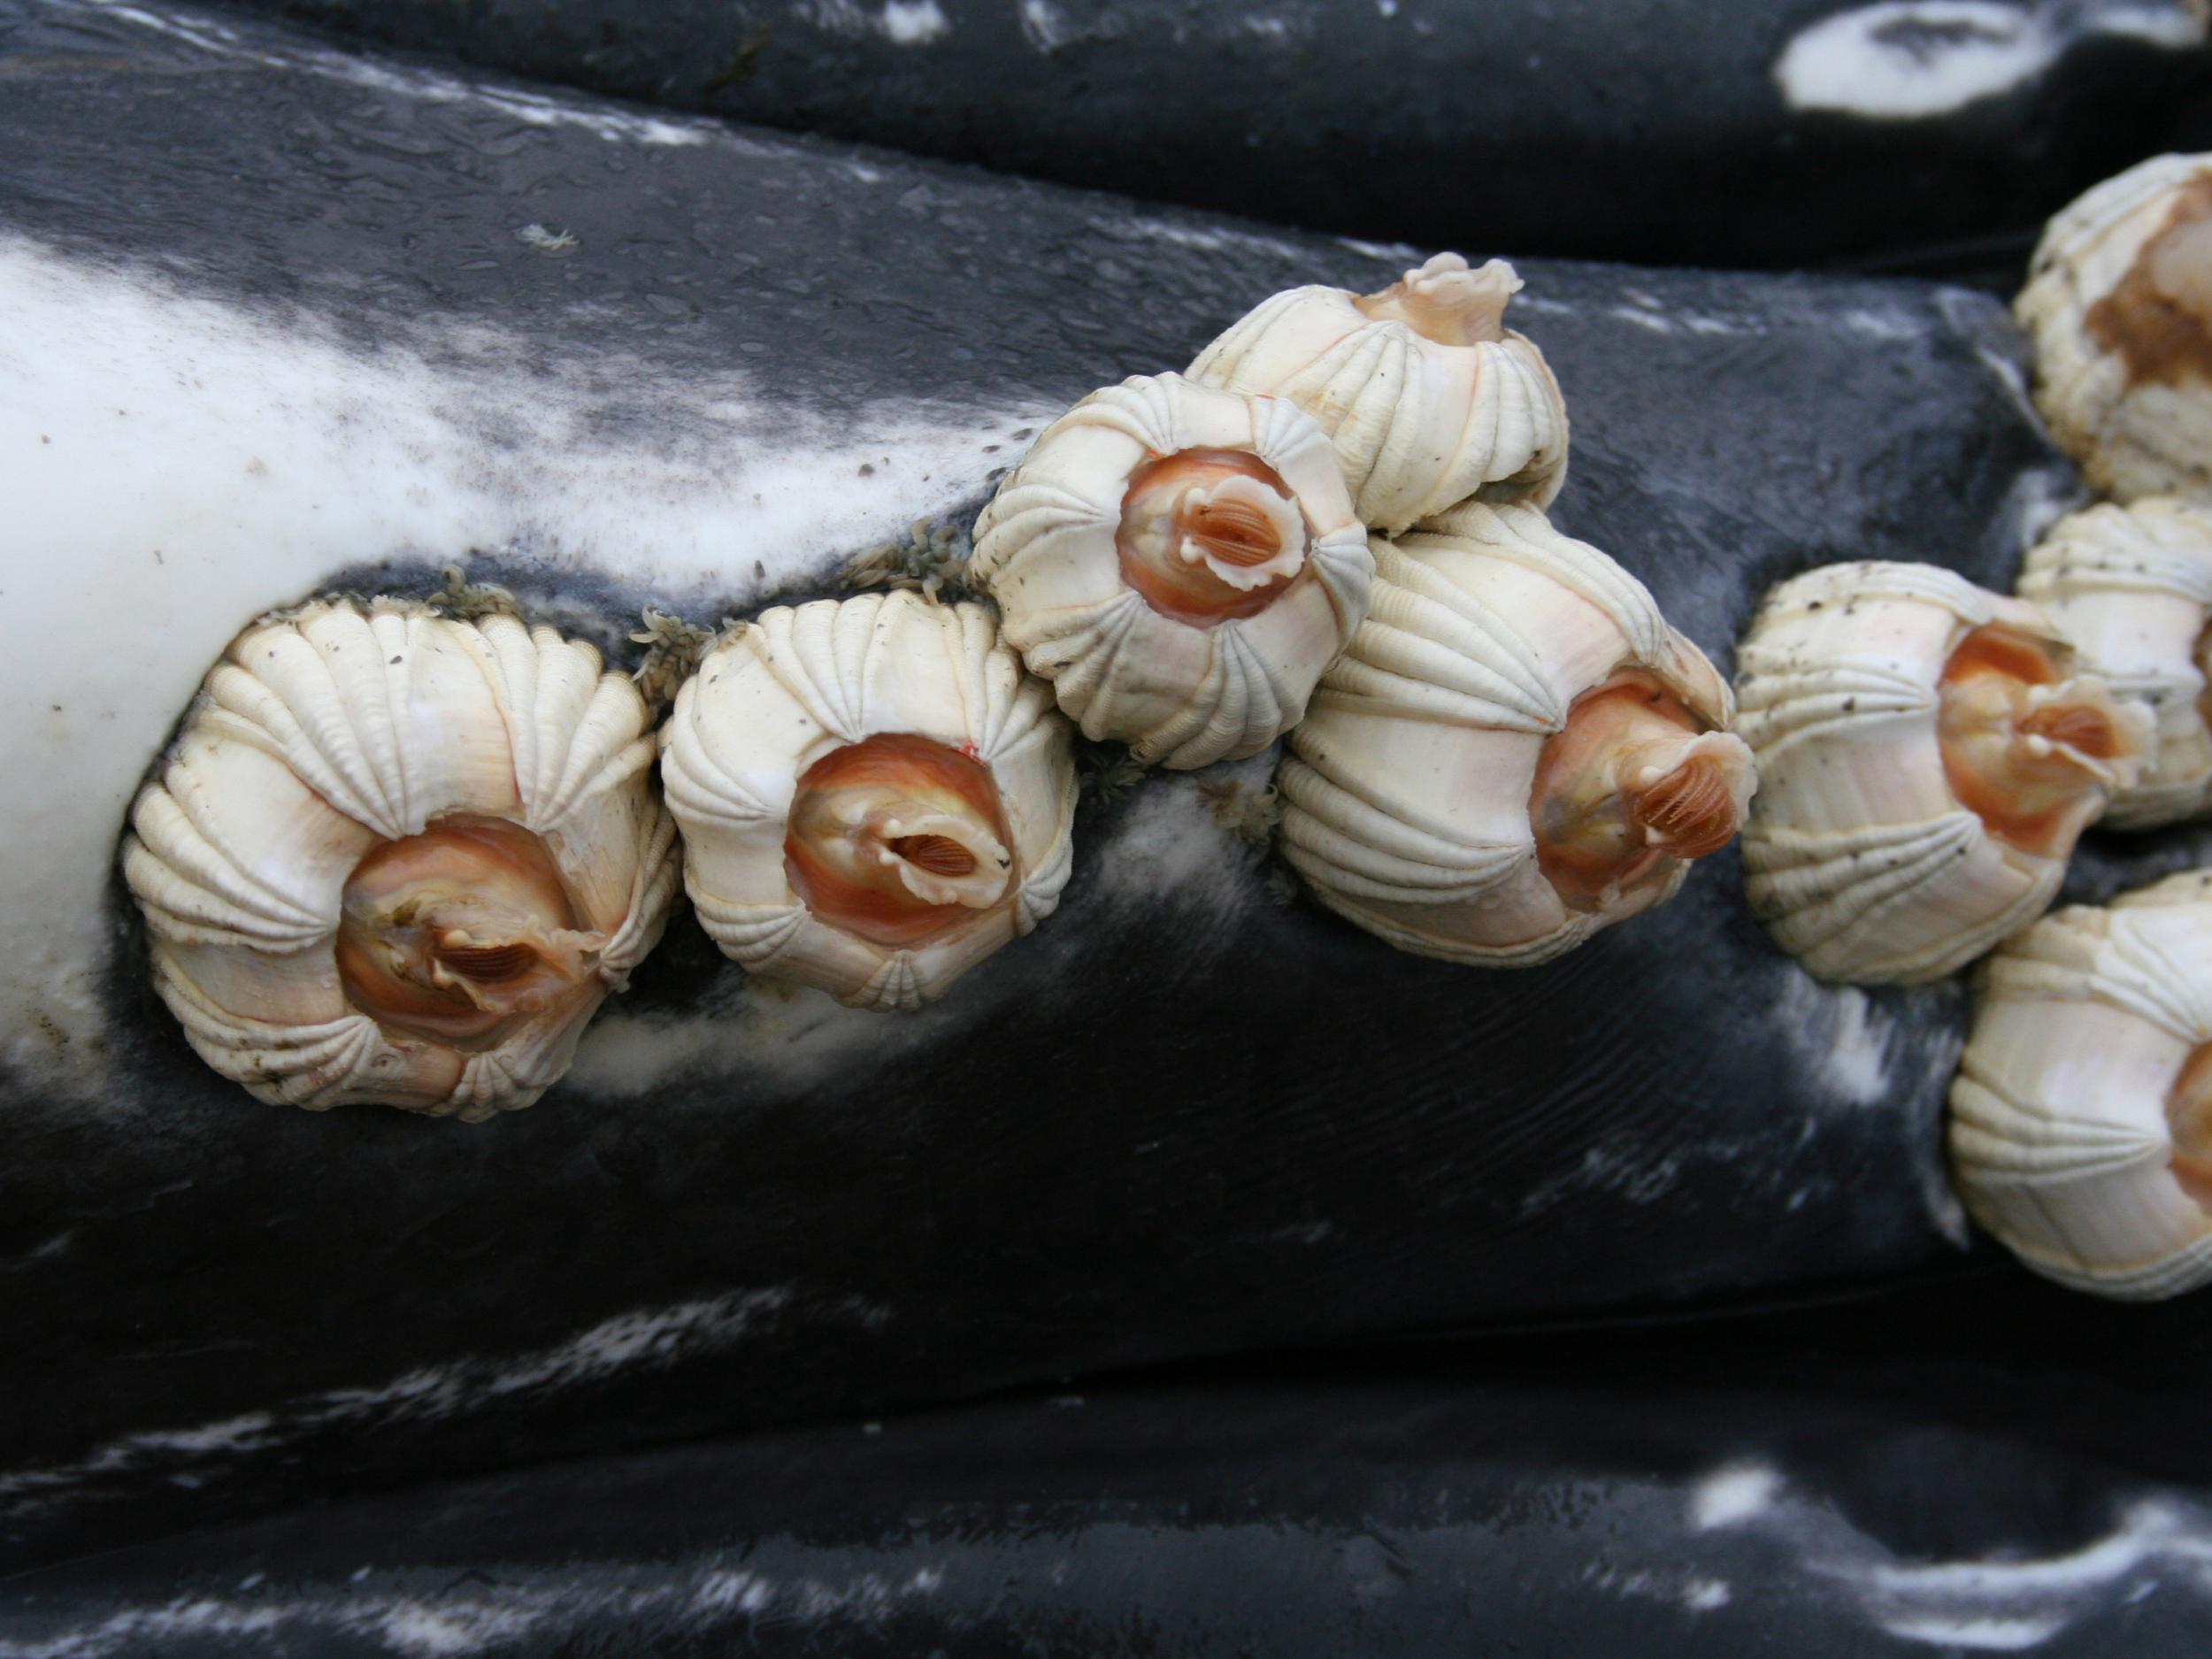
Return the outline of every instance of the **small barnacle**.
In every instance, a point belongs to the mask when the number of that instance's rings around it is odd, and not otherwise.
[[[1289,399],[1314,418],[1331,440],[1359,516],[1368,526],[1392,535],[1470,498],[1547,506],[1563,485],[1569,426],[1558,385],[1534,342],[1503,325],[1508,303],[1523,285],[1509,265],[1494,260],[1474,270],[1457,254],[1439,254],[1383,291],[1365,296],[1318,285],[1287,290],[1265,301],[1203,349],[1187,373],[1199,384]]]
[[[939,997],[961,973],[1051,914],[1071,871],[1076,783],[1070,731],[1043,684],[1025,677],[984,606],[934,604],[912,591],[774,608],[714,646],[680,692],[664,744],[663,775],[670,806],[684,833],[686,884],[701,922],[726,953],[755,974],[817,986],[853,1006],[908,1010]]]
[[[1748,750],[1726,730],[1732,708],[1725,683],[1694,645],[1667,625],[1644,588],[1599,549],[1557,534],[1533,507],[1466,504],[1394,543],[1377,539],[1374,606],[1347,651],[1326,672],[1309,718],[1293,731],[1280,775],[1283,854],[1325,905],[1404,950],[1492,967],[1535,965],[1673,895],[1694,862],[1732,841],[1756,783]]]
[[[1269,845],[1282,812],[1279,793],[1273,787],[1254,791],[1236,778],[1201,780],[1197,786],[1199,796],[1215,824],[1248,845],[1263,848]]]
[[[471,1118],[530,1105],[564,1072],[585,1022],[657,941],[677,886],[675,827],[653,793],[646,703],[590,647],[495,611],[472,624],[437,614],[426,604],[380,598],[314,602],[249,628],[210,673],[159,778],[138,796],[123,852],[124,874],[151,933],[156,985],[203,1059],[263,1100],[311,1108],[368,1102]]]
[[[700,660],[717,640],[717,633],[648,604],[641,612],[641,628],[628,634],[630,641],[648,648],[632,678],[649,703],[658,710],[672,702],[684,681],[695,672]]]
[[[520,603],[510,589],[495,584],[470,582],[462,565],[449,563],[442,568],[442,589],[426,601],[429,610],[463,622],[476,622],[492,615],[519,616]]]
[[[933,601],[962,593],[970,549],[966,530],[960,524],[918,518],[910,525],[904,541],[881,542],[864,550],[849,560],[839,576],[839,584],[851,592],[875,589],[918,592]]]
[[[1769,595],[1740,649],[1739,730],[1757,757],[1763,785],[1743,838],[1747,899],[1783,947],[1821,978],[1862,983],[1926,981],[1953,972],[2034,919],[2051,902],[2078,835],[2139,772],[2152,728],[2147,710],[2118,699],[2099,677],[2077,672],[2072,651],[2033,604],[1989,593],[1937,566],[1867,561],[1824,566],[1785,583]]]
[[[1325,434],[1289,401],[1209,389],[1168,375],[1134,378],[1089,396],[1046,430],[979,519],[972,570],[1002,607],[1005,634],[1089,738],[1125,741],[1138,761],[1186,770],[1260,752],[1301,718],[1316,680],[1365,612],[1372,562]]]
[[[2107,908],[2070,907],[2044,918],[1999,949],[1978,974],[1975,1024],[1950,1095],[1948,1141],[1954,1181],[1968,1211],[2037,1272],[2077,1288],[2127,1301],[2169,1297],[2212,1281],[2212,903],[2204,871],[2192,871],[2124,896]]]
[[[2015,314],[2036,348],[2036,402],[2055,436],[2100,491],[2124,502],[2153,495],[2200,493],[2212,487],[2212,155],[2165,155],[2144,162],[2088,191],[2051,220],[2032,261],[2030,280],[2016,301]]]
[[[1132,757],[1126,746],[1118,743],[1095,742],[1087,739],[1079,741],[1076,754],[1079,795],[1085,799],[1109,804],[1124,797],[1143,781],[1148,769]]]

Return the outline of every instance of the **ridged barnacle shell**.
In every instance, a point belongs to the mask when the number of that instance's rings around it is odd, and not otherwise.
[[[1978,588],[1950,571],[1922,565],[1870,562],[1825,565],[1783,584],[1768,596],[1739,653],[1737,728],[1757,756],[1762,787],[1743,838],[1747,899],[1781,945],[1820,978],[1863,983],[1928,981],[1960,967],[2040,915],[2055,892],[2077,835],[2138,772],[2152,724],[2141,706],[2119,703],[2095,676],[2074,672],[2071,651],[2032,604]]]
[[[1280,772],[1282,849],[1323,902],[1401,949],[1457,962],[1498,966],[1534,965],[1570,949],[1597,930],[1664,901],[1680,886],[1689,863],[1732,840],[1755,783],[1745,746],[1724,730],[1732,710],[1728,687],[1696,647],[1666,625],[1647,591],[1603,553],[1553,530],[1539,510],[1471,503],[1394,544],[1377,538],[1375,603],[1348,650],[1327,672]]]
[[[2016,302],[2016,316],[2035,343],[2037,402],[2054,434],[2101,492],[2125,501],[2150,495],[2196,493],[2212,486],[2212,156],[2166,155],[2145,162],[2093,188],[2051,220],[2032,262],[2030,280]]]
[[[1071,734],[1043,683],[1025,676],[986,608],[896,592],[771,610],[716,644],[680,693],[664,746],[664,787],[685,836],[685,881],[702,923],[725,952],[753,972],[817,987],[856,1007],[907,1010],[940,995],[961,973],[1050,914],[1070,874],[1075,785]]]
[[[370,1102],[473,1119],[531,1104],[562,1074],[588,1018],[659,938],[676,886],[675,827],[653,795],[647,704],[589,646],[500,615],[465,624],[403,600],[319,602],[248,629],[209,675],[159,779],[138,796],[124,849],[124,874],[150,926],[157,986],[203,1059],[262,1100],[316,1109]]]
[[[2083,666],[2103,679],[2116,695],[2145,704],[2156,722],[2153,748],[2139,780],[2114,793],[2103,823],[2138,829],[2171,823],[2204,810],[2212,794],[2212,699],[2207,696],[2208,622],[2212,622],[2212,513],[2177,500],[2152,497],[2124,507],[2103,504],[2061,519],[2025,559],[2018,592],[2039,608],[2078,653]]]
[[[1497,503],[1549,504],[1564,482],[1569,425],[1558,386],[1536,344],[1502,324],[1509,300],[1523,286],[1509,265],[1495,259],[1471,272],[1463,257],[1437,255],[1389,288],[1368,296],[1320,285],[1286,290],[1263,302],[1202,351],[1187,373],[1194,380],[1241,392],[1286,396],[1314,417],[1331,437],[1360,518],[1371,527],[1391,535],[1473,496]]]
[[[2103,907],[2070,906],[2038,923],[1993,955],[1982,972],[1975,1025],[1950,1095],[1949,1145],[1956,1187],[1970,1213],[2037,1271],[2071,1286],[2120,1299],[2147,1300],[2177,1294],[2212,1280],[2212,872],[2175,876]]]
[[[1177,376],[1135,377],[1088,396],[1046,430],[979,520],[971,569],[1002,606],[1003,632],[1089,737],[1128,741],[1137,761],[1185,770],[1259,752],[1300,718],[1315,681],[1366,612],[1372,562],[1325,434],[1290,402],[1197,387]]]

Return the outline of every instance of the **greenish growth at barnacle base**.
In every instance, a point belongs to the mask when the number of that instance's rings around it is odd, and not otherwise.
[[[1085,801],[1105,803],[1118,801],[1132,791],[1145,778],[1147,768],[1133,759],[1126,745],[1078,738],[1076,750],[1079,795]]]
[[[1235,778],[1198,781],[1197,791],[1214,822],[1246,845],[1263,849],[1270,844],[1281,814],[1280,802],[1274,787],[1254,790]]]
[[[962,521],[915,519],[904,541],[883,542],[864,549],[850,558],[840,577],[840,585],[849,591],[886,589],[918,591],[930,600],[971,596],[964,582],[971,546],[968,528]]]
[[[430,610],[461,622],[475,622],[493,615],[521,616],[521,604],[512,591],[495,584],[469,582],[463,565],[450,563],[442,568],[442,588],[426,600]]]
[[[642,626],[627,636],[631,641],[648,648],[632,678],[649,703],[657,708],[672,703],[684,681],[695,672],[700,660],[718,637],[718,633],[649,605],[641,613]],[[726,627],[742,626],[726,623]]]

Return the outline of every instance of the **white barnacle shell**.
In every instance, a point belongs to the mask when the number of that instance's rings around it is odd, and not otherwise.
[[[2051,220],[2032,261],[2030,280],[2016,301],[2015,314],[2035,344],[2037,403],[2058,440],[2100,491],[2124,502],[2151,495],[2198,493],[2212,487],[2212,155],[2167,155],[2149,159],[2091,189]]]
[[[1535,343],[1502,324],[1509,300],[1523,286],[1510,265],[1496,259],[1471,271],[1462,256],[1439,254],[1389,288],[1368,296],[1319,285],[1277,293],[1233,326],[1201,353],[1187,373],[1202,384],[1288,398],[1313,416],[1330,436],[1361,519],[1371,527],[1393,535],[1468,498],[1548,506],[1564,483],[1569,426],[1558,385]]]
[[[648,705],[589,646],[498,614],[468,624],[398,599],[316,603],[247,630],[209,675],[160,776],[137,799],[122,854],[125,876],[150,926],[156,985],[203,1059],[263,1100],[311,1109],[371,1102],[473,1119],[531,1104],[565,1071],[584,1024],[659,938],[676,886],[675,827],[653,795]]]
[[[1378,539],[1374,605],[1348,650],[1325,674],[1309,718],[1293,732],[1279,780],[1283,852],[1325,904],[1402,949],[1453,961],[1494,966],[1534,965],[1568,950],[1598,930],[1671,897],[1693,861],[1732,839],[1755,783],[1747,749],[1725,730],[1732,709],[1727,685],[1695,646],[1667,625],[1647,590],[1603,552],[1555,532],[1537,509],[1469,503],[1395,543]]]
[[[1861,982],[1924,982],[1954,971],[2037,918],[2052,900],[2078,834],[2138,772],[2151,731],[2147,710],[2118,701],[2096,676],[2074,672],[2072,653],[2034,605],[1980,589],[1948,570],[1914,564],[1869,562],[1826,565],[1782,584],[1767,597],[1738,655],[1738,730],[1756,754],[1762,787],[1742,840],[1748,902],[1781,945],[1822,979]]]
[[[2073,905],[2042,920],[2001,948],[1983,968],[1973,1032],[1951,1092],[1948,1139],[1955,1183],[1969,1212],[2036,1271],[2072,1286],[2119,1299],[2148,1300],[2177,1294],[2212,1280],[2212,872],[2178,874],[2101,908]]]
[[[1290,401],[1201,388],[1174,375],[1136,377],[1088,396],[1046,430],[979,519],[971,568],[1001,605],[1004,634],[1089,738],[1126,741],[1139,762],[1183,770],[1259,752],[1300,718],[1317,677],[1366,612],[1372,562],[1325,434]]]
[[[2147,829],[2200,813],[2212,800],[2212,700],[2207,697],[2208,622],[2212,622],[2212,512],[2171,498],[2146,498],[2127,507],[2103,504],[2061,519],[2027,557],[2017,590],[2042,611],[2078,653],[2083,666],[2103,679],[2116,695],[2147,706],[2156,723],[2152,749],[2139,779],[2115,792],[2103,822],[2117,827]]]
[[[703,925],[726,953],[755,973],[817,987],[856,1007],[907,1010],[940,996],[960,974],[1053,912],[1071,871],[1075,784],[1071,734],[1044,684],[1026,676],[984,606],[938,604],[910,592],[773,608],[720,641],[681,688],[664,743],[664,788],[684,835],[686,885]]]

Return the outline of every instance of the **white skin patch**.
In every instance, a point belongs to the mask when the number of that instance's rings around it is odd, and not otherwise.
[[[935,0],[890,0],[877,10],[851,0],[803,0],[793,8],[795,14],[826,32],[855,37],[874,35],[898,45],[926,45],[950,35],[953,26]]]
[[[1688,1514],[1692,1526],[1701,1532],[1738,1525],[1763,1514],[1782,1493],[1782,1479],[1775,1470],[1761,1464],[1750,1463],[1727,1466],[1702,1480],[1693,1489]]]
[[[2036,0],[2032,4],[1995,0],[1884,0],[1824,19],[1793,35],[1775,65],[1775,78],[1791,106],[1891,120],[1937,118],[2036,81],[2083,41],[2100,35],[2122,35],[2174,50],[2199,46],[2207,39],[2207,13],[2182,0]]]

